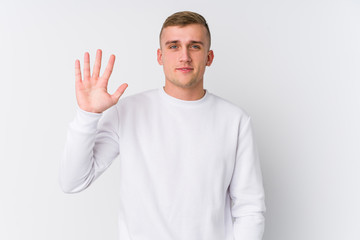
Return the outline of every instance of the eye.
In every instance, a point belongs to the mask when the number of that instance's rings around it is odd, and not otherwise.
[[[196,49],[200,49],[200,46],[198,45],[192,45],[192,47]]]
[[[176,49],[178,47],[175,45],[170,45],[169,48],[172,49]]]

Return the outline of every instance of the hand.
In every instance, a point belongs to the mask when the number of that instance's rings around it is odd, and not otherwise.
[[[115,59],[115,55],[111,55],[103,75],[99,79],[99,75],[101,66],[102,51],[98,48],[94,66],[92,76],[90,76],[90,65],[89,54],[87,51],[84,55],[84,79],[82,79],[80,67],[80,61],[78,60],[75,61],[75,82],[76,94],[77,102],[80,108],[85,111],[97,113],[101,113],[112,106],[116,104],[128,85],[127,83],[122,84],[115,92],[112,96],[107,91],[108,81],[112,72]]]

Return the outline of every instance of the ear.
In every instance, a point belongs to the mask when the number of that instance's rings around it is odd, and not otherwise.
[[[212,63],[214,58],[214,54],[212,50],[209,50],[207,58],[206,66],[210,66]]]
[[[160,48],[157,50],[157,60],[159,64],[159,65],[163,65],[162,58],[162,52]]]

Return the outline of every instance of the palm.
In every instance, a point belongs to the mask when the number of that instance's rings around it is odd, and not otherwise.
[[[93,73],[94,74],[90,75],[90,67],[89,54],[85,52],[84,59],[84,78],[82,79],[79,60],[76,60],[75,65],[76,93],[77,101],[80,108],[86,111],[91,112],[100,113],[104,111],[117,103],[120,97],[123,93],[127,87],[127,84],[125,83],[120,86],[113,95],[110,95],[107,90],[108,81],[112,72],[113,67],[115,58],[112,54],[107,65],[105,71],[101,77],[99,77],[100,70],[101,66],[101,57],[102,53],[101,50],[97,50],[96,59],[94,66]]]

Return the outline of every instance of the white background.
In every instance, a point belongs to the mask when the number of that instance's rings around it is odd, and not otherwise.
[[[76,103],[74,87],[74,59],[80,59],[82,65],[84,52],[89,50],[92,66],[97,48],[103,49],[103,61],[107,61],[112,52],[117,57],[109,88],[111,94],[123,81],[129,84],[125,96],[164,85],[163,69],[155,62],[159,31],[165,18],[176,11],[187,10],[197,11],[207,19],[212,33],[212,48],[215,54],[214,62],[205,74],[205,89],[237,104],[246,110],[252,117],[262,165],[267,206],[265,240],[360,240],[360,126],[360,2],[355,0],[314,0],[180,1],[79,1],[24,1],[1,1],[0,6],[0,193],[0,239],[7,240],[93,240],[98,239],[117,240],[117,160],[89,189],[77,194],[63,194],[58,183],[59,163],[65,142],[67,126],[74,116]]]

